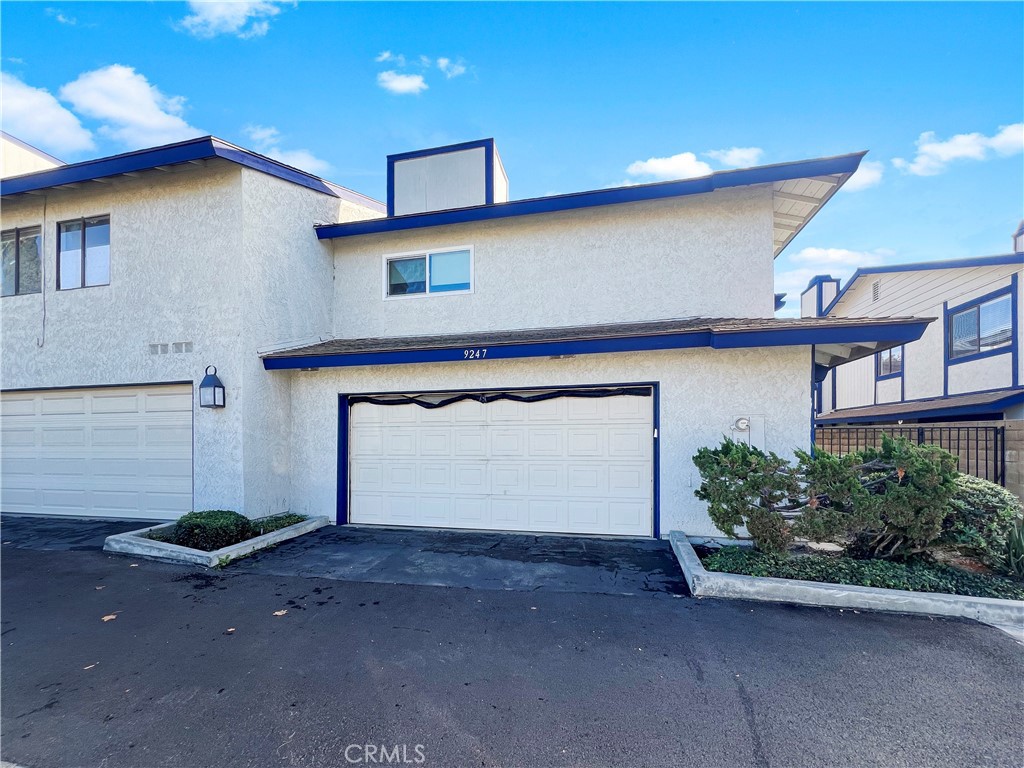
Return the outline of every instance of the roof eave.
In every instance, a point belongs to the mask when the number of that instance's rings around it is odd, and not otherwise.
[[[829,361],[817,363],[830,367],[919,339],[933,318],[913,318],[814,328],[784,328],[736,331],[711,327],[706,329],[604,337],[514,342],[468,344],[427,346],[416,348],[351,352],[302,354],[301,350],[272,352],[263,355],[264,369],[270,370],[452,362],[474,362],[481,359],[488,360],[695,348],[730,349],[787,346],[823,346],[839,350],[829,352]],[[483,357],[467,356],[467,351],[482,352]]]

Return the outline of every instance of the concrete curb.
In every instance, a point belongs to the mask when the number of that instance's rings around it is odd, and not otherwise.
[[[299,536],[329,524],[328,518],[320,515],[286,527],[221,549],[207,552],[147,538],[146,533],[171,527],[176,523],[161,524],[107,537],[103,549],[108,552],[123,554],[164,562],[201,565],[207,568],[221,566],[259,550]]]
[[[715,597],[894,612],[965,618],[997,626],[1003,629],[1018,628],[1024,632],[1024,601],[964,596],[941,593],[926,593],[849,585],[842,585],[769,577],[757,577],[706,571],[686,535],[678,530],[669,533],[671,546],[683,570],[692,594],[698,597]]]

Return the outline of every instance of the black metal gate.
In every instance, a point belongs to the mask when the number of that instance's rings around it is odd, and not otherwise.
[[[848,426],[816,426],[815,431],[815,448],[837,455],[843,455],[867,448],[880,448],[882,435],[886,434],[895,437],[903,437],[920,444],[936,445],[959,457],[959,472],[973,475],[1005,486],[1006,472],[1005,439],[1005,427],[989,426],[966,426],[960,427],[919,425],[862,427]]]

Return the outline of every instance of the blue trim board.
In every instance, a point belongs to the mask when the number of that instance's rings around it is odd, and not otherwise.
[[[456,209],[318,226],[316,230],[318,238],[327,239],[399,231],[444,225],[484,221],[544,213],[583,209],[593,207],[702,194],[721,189],[820,176],[853,174],[866,153],[860,152],[841,156],[735,170],[715,172],[705,177],[574,193]],[[389,189],[389,198],[393,198],[393,189]],[[392,199],[389,210],[394,210]]]
[[[1018,283],[1017,275],[1013,274],[1008,285],[962,303],[954,307],[948,307],[948,302],[944,304],[943,327],[944,365],[947,384],[943,392],[948,395],[948,367],[1009,353],[1012,357],[1012,386],[1018,386],[1018,364],[1019,335],[1017,309]],[[1009,345],[958,357],[954,359],[950,357],[950,318],[961,311],[1004,296],[1011,296],[1011,340]]]
[[[997,412],[1016,404],[1024,402],[1024,390],[1020,390],[1001,399],[981,404],[947,407],[918,411],[910,411],[890,414],[846,417],[829,415],[819,418],[817,422],[830,424],[843,423],[865,423],[869,422],[886,423],[926,418],[928,419],[967,416]],[[905,401],[904,405],[912,405],[916,402],[923,402],[919,401]]]
[[[775,311],[779,311],[784,307],[786,303],[785,298],[787,294],[785,293],[774,293],[774,307]]]
[[[883,322],[831,328],[798,328],[781,330],[727,333],[710,331],[596,339],[487,345],[474,345],[488,350],[485,360],[708,347],[715,349],[732,349],[756,347],[789,346],[870,341],[906,343],[920,338],[930,321],[888,324]],[[464,346],[455,347],[279,357],[264,357],[263,362],[265,370],[283,370],[316,367],[339,367],[450,362],[477,362],[466,359]]]
[[[832,310],[859,278],[867,275],[884,274],[926,270],[968,268],[1017,264],[1024,266],[1024,254],[1020,253],[1000,255],[904,264],[866,268],[858,268],[825,309],[826,314]]]
[[[660,382],[647,382],[604,384],[577,384],[565,386],[540,386],[473,389],[448,389],[429,391],[417,391],[417,395],[446,394],[455,394],[467,392],[505,392],[572,389],[577,390],[586,390],[629,387],[650,387],[652,399],[653,445],[652,468],[653,475],[652,494],[652,537],[660,540],[661,527],[660,522],[661,506],[660,497]],[[349,399],[357,395],[382,395],[405,394],[405,392],[368,392],[338,394],[338,449],[336,503],[336,521],[339,526],[349,522],[348,489]]]
[[[338,421],[339,425],[337,467],[336,514],[336,524],[341,525],[348,523],[348,453],[349,431],[349,396],[344,394],[338,394]]]
[[[481,148],[485,149],[485,204],[490,205],[494,203],[493,191],[495,143],[493,137],[477,140],[390,155],[387,156],[387,184],[386,211],[388,217],[394,217],[394,167],[396,163],[409,160]]]
[[[197,139],[105,157],[4,179],[0,183],[0,194],[6,196],[40,191],[69,184],[79,183],[131,173],[157,169],[166,166],[219,158],[259,171],[324,194],[383,211],[383,205],[377,201],[266,157],[230,144],[212,136],[205,136]]]

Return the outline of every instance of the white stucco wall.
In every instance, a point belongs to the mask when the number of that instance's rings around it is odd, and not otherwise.
[[[228,407],[223,410],[194,409],[195,502],[199,507],[242,508],[242,426],[239,334],[241,330],[239,281],[227,278],[236,262],[242,203],[237,166],[220,167],[161,176],[159,182],[142,178],[3,203],[4,227],[41,224],[44,235],[44,293],[1,298],[2,330],[0,384],[4,389],[83,386],[192,381],[197,387],[207,363],[217,365],[225,384]],[[56,223],[64,220],[100,214],[111,215],[110,285],[56,292]],[[151,355],[150,343],[193,342],[193,353]],[[208,461],[215,461],[216,471],[205,471]]]
[[[685,317],[772,317],[774,312],[771,190],[759,187],[719,191],[711,194],[376,235],[335,239],[335,333],[339,338],[432,334],[605,323]],[[474,247],[474,293],[389,300],[383,300],[382,255],[465,245]]]
[[[3,203],[3,227],[43,225],[45,292],[0,299],[0,385],[4,390],[191,381],[194,387],[194,501],[196,508],[230,508],[256,516],[289,508],[289,379],[264,372],[257,350],[330,332],[333,297],[331,248],[316,238],[313,223],[367,217],[375,213],[258,172],[223,162],[201,169],[148,175]],[[56,222],[109,213],[111,225],[110,285],[56,292]],[[215,365],[226,388],[227,407],[222,410],[199,409],[197,388],[207,365]],[[192,353],[150,354],[149,344],[193,343]]]
[[[790,456],[794,448],[808,449],[810,437],[810,347],[783,347],[767,349],[714,351],[705,349],[578,356],[564,359],[532,359],[328,369],[312,372],[273,372],[276,376],[292,377],[292,511],[336,517],[338,441],[338,393],[413,392],[471,388],[556,387],[563,385],[660,382],[661,532],[682,529],[694,534],[716,534],[703,504],[692,495],[700,480],[690,459],[699,447],[718,444],[738,415],[764,416],[766,448]]]

